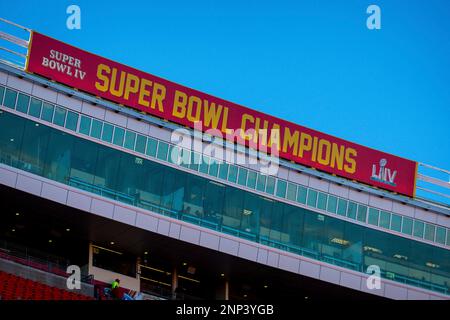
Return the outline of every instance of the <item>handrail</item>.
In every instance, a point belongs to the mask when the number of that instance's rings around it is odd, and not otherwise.
[[[28,37],[25,39],[21,37],[16,36],[7,32],[0,30],[0,38],[8,43],[13,48],[8,48],[0,45],[0,51],[15,55],[20,57],[24,59],[24,61],[18,61],[11,58],[6,55],[0,58],[0,61],[2,61],[13,67],[18,68],[24,70],[28,56],[28,49],[31,38],[32,30],[28,28],[0,17],[0,22],[7,24],[14,27],[25,31],[28,33]],[[25,53],[16,50],[16,46],[23,48],[25,48]]]
[[[39,270],[51,273],[59,276],[68,277],[66,272],[69,262],[63,263],[53,261],[48,258],[38,257],[34,255],[30,255],[28,251],[33,251],[35,250],[15,244],[9,244],[5,241],[0,241],[1,244],[3,244],[0,248],[0,258],[11,261]],[[80,281],[84,283],[91,284],[93,283],[93,275],[83,274],[82,273]],[[54,259],[58,259],[55,256]]]

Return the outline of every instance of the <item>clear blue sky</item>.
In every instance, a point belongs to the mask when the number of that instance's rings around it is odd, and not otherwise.
[[[0,16],[92,52],[208,93],[338,137],[418,161],[450,169],[450,0],[409,1],[401,0],[367,0],[227,1],[41,1],[0,1]],[[366,9],[371,3],[381,7],[382,30],[368,30],[366,26]],[[81,7],[81,30],[67,30],[66,25],[66,9],[71,3]]]

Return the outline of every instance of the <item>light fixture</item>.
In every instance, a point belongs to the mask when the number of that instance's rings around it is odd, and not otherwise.
[[[248,215],[247,216],[252,214],[252,210],[244,209],[243,212],[244,215]]]
[[[369,251],[377,253],[382,254],[382,251],[380,249],[368,246],[364,246],[363,249],[365,251]]]
[[[226,275],[223,273],[221,273],[220,276],[223,277]]]
[[[338,244],[345,246],[349,245],[349,241],[344,239],[336,238],[334,238],[330,240],[330,242]]]
[[[305,296],[304,299],[306,300],[310,297],[307,296]]]
[[[113,241],[111,241],[110,244],[113,245],[116,243]]]
[[[435,264],[431,262],[427,262],[426,265],[427,266],[433,268],[438,268],[441,267],[437,264]]]
[[[247,298],[247,294],[243,294],[245,295],[242,297]]]
[[[144,255],[148,255],[148,251],[146,251],[145,250]]]
[[[66,228],[66,231],[69,232],[70,232],[71,229],[70,228]]]
[[[48,241],[48,243],[52,243],[53,242],[50,238]]]
[[[185,266],[188,264],[185,262],[183,262],[182,265]]]
[[[405,260],[405,261],[408,260],[408,257],[403,255],[397,254],[393,255],[394,258]]]
[[[14,142],[14,138],[11,138],[10,141],[13,142]]]
[[[15,232],[16,230],[14,228],[10,231]]]
[[[267,288],[269,287],[266,285],[264,285],[265,290]]]
[[[18,216],[21,214],[18,212],[16,212],[15,215]]]
[[[35,126],[38,127],[39,125],[39,123],[35,123]]]

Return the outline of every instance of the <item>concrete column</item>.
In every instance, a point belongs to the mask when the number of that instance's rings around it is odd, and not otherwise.
[[[175,297],[175,292],[178,286],[178,279],[177,268],[175,267],[173,268],[172,277],[172,297]]]
[[[229,284],[228,280],[225,280],[224,294],[224,298],[225,300],[229,300]]]
[[[137,292],[140,292],[141,291],[140,286],[141,282],[140,281],[140,276],[141,270],[140,266],[141,262],[141,258],[139,257],[138,256],[136,263],[136,278],[138,281],[138,287],[139,285]]]

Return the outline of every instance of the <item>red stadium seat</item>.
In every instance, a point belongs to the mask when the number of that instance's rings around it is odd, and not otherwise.
[[[27,279],[22,278],[17,276],[0,271],[0,299],[3,300],[94,300],[94,298],[76,293],[50,286]]]

